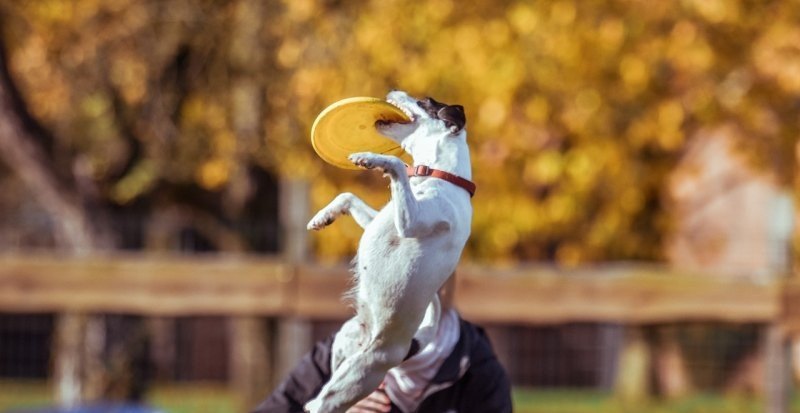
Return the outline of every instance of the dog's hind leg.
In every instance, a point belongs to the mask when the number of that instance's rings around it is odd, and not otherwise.
[[[375,341],[368,344],[364,349],[348,356],[333,373],[329,381],[322,389],[317,397],[304,406],[307,412],[316,413],[343,413],[350,407],[368,395],[380,385],[389,369],[401,363],[403,359],[408,352],[411,340],[404,345]]]
[[[364,314],[362,313],[353,317],[344,323],[336,334],[332,345],[331,358],[331,371],[335,371],[343,362],[346,358],[355,353],[360,352],[368,336],[367,330],[367,326],[364,320]]]
[[[351,193],[343,193],[339,195],[325,207],[315,214],[308,224],[306,229],[313,230],[319,230],[333,223],[335,219],[342,215],[351,215],[360,227],[364,228],[372,221],[377,214],[376,210],[370,207],[359,198]]]

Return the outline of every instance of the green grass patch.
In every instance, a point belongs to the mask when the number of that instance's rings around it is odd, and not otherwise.
[[[636,403],[624,403],[608,393],[592,391],[572,390],[556,390],[524,389],[516,388],[513,395],[516,413],[759,413],[764,411],[763,400],[754,397],[714,394],[699,394],[677,400],[671,400],[653,399]],[[795,400],[792,411],[800,413],[800,401]]]
[[[53,400],[53,394],[50,387],[47,382],[36,380],[0,380],[0,412],[15,408],[27,408],[51,405]]]
[[[147,397],[147,404],[160,409],[168,413],[230,413],[247,411],[246,406],[240,406],[236,395],[224,386],[216,384],[193,384],[182,384],[154,385]],[[47,381],[22,381],[0,380],[0,413],[10,409],[32,408],[54,404],[53,389]]]
[[[588,390],[551,390],[516,388],[513,394],[515,413],[759,413],[764,411],[763,402],[760,398],[717,394],[700,394],[678,400],[671,401],[655,399],[635,404],[624,404],[608,393]],[[235,394],[222,384],[154,384],[147,400],[148,404],[169,413],[235,413],[247,411],[250,406],[241,406]],[[49,383],[42,381],[0,381],[0,413],[12,408],[28,408],[53,404],[53,393]],[[800,397],[794,397],[791,412],[800,413]]]
[[[224,386],[214,384],[204,385],[193,384],[179,385],[171,384],[169,385],[154,386],[148,397],[148,403],[168,413],[229,413],[249,411],[249,406],[241,406],[235,394]]]

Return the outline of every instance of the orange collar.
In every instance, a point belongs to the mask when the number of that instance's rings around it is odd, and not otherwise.
[[[428,176],[445,180],[464,189],[473,197],[476,190],[476,185],[472,182],[459,176],[443,171],[431,168],[425,165],[410,166],[406,165],[407,173],[409,177],[428,177]]]

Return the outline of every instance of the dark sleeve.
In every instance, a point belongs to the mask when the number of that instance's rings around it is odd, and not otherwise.
[[[460,393],[464,396],[459,411],[461,413],[509,413],[513,412],[511,394],[511,384],[504,368],[496,357],[489,340],[483,329],[478,327],[476,331],[478,338],[472,353],[473,363],[467,371],[459,384],[462,388]]]
[[[496,358],[483,360],[479,365],[471,367],[462,379],[462,401],[459,411],[461,413],[512,413],[511,387],[509,380],[504,370]]]
[[[251,413],[303,413],[303,405],[317,395],[330,376],[330,360],[333,335],[327,339],[316,343],[312,351],[305,355],[289,374],[267,399],[257,406]]]

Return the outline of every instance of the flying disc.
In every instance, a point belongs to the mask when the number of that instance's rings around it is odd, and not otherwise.
[[[338,101],[330,105],[320,113],[314,122],[311,131],[311,142],[314,149],[319,156],[328,163],[344,169],[361,169],[347,159],[350,154],[358,152],[370,152],[397,156],[411,164],[411,158],[397,143],[379,133],[375,127],[376,121],[401,122],[410,122],[409,118],[403,111],[391,104],[381,99],[369,97],[354,97]]]

